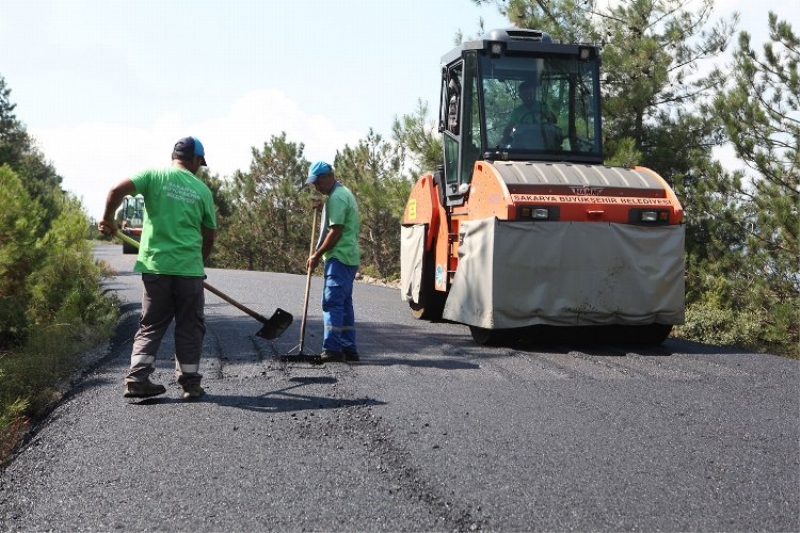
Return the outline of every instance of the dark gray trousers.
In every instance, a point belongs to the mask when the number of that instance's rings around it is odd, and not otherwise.
[[[142,311],[139,328],[134,338],[130,370],[125,379],[126,382],[145,381],[154,371],[154,363],[163,338],[170,324],[175,320],[175,335],[176,376],[178,384],[182,386],[201,383],[202,375],[198,372],[205,332],[204,311],[204,293],[203,278],[152,274],[144,273],[142,277],[144,288],[142,303]]]

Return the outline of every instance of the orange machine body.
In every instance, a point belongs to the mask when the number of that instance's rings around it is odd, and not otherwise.
[[[428,224],[424,249],[433,254],[436,273],[434,289],[447,293],[458,265],[459,228],[460,222],[490,218],[502,220],[536,220],[535,215],[547,211],[547,218],[540,218],[541,222],[609,223],[663,225],[680,225],[683,219],[683,208],[668,184],[656,173],[644,167],[627,168],[585,164],[526,162],[497,162],[477,161],[469,190],[462,205],[447,207],[443,205],[441,185],[432,174],[426,174],[415,183],[406,205],[403,224]],[[640,220],[645,212],[652,219],[646,222]]]

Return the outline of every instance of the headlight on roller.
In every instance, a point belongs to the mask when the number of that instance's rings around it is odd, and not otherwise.
[[[558,206],[522,206],[517,208],[517,218],[521,220],[548,221],[555,221],[559,220],[560,211]]]
[[[629,224],[648,225],[662,225],[669,224],[670,216],[670,211],[666,209],[643,209],[635,208],[630,210],[628,220]]]

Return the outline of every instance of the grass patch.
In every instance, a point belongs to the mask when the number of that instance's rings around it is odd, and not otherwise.
[[[5,464],[24,441],[31,427],[54,407],[69,388],[73,378],[84,365],[84,354],[109,341],[116,321],[118,304],[115,298],[106,298],[102,304],[105,312],[95,316],[94,324],[72,323],[55,324],[33,330],[25,345],[11,351],[0,352],[0,465]]]

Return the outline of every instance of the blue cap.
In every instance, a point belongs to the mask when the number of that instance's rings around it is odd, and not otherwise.
[[[176,156],[181,159],[185,158],[189,158],[193,156],[198,156],[202,158],[202,166],[207,166],[205,156],[204,148],[201,142],[197,139],[193,137],[183,137],[175,145],[173,151],[173,159]]]
[[[329,173],[333,171],[332,167],[329,164],[322,161],[317,161],[319,162],[314,163],[310,168],[308,177],[305,184],[312,184],[316,181],[319,176]]]

